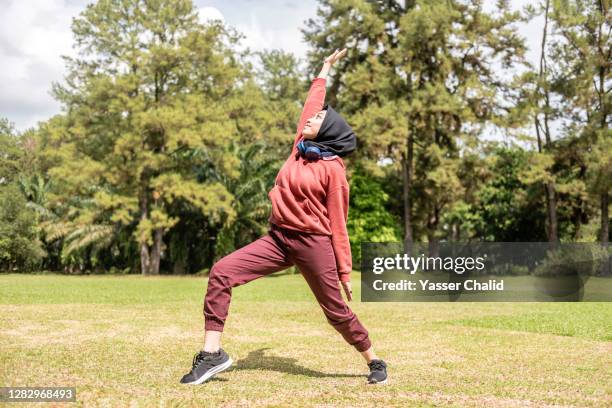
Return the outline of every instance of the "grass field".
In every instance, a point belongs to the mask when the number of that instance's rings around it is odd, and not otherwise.
[[[386,386],[366,386],[367,367],[358,354],[329,325],[300,275],[270,276],[235,289],[223,345],[235,361],[234,367],[201,386],[183,386],[177,381],[190,368],[193,355],[202,347],[202,301],[207,279],[190,277],[90,276],[81,277],[48,275],[0,275],[0,347],[1,371],[0,386],[77,386],[77,406],[183,407],[210,406],[345,407],[374,406],[478,407],[551,406],[601,407],[612,404],[612,303],[362,303],[355,299],[350,305],[368,329],[378,354],[388,362],[390,378]],[[356,299],[360,299],[358,273],[353,274]],[[51,406],[42,402],[31,406]],[[76,406],[68,403],[53,406]]]

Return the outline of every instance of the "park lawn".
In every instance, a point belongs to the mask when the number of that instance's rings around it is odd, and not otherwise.
[[[235,361],[233,368],[200,386],[185,386],[177,382],[190,367],[194,353],[201,349],[203,324],[202,303],[206,278],[180,277],[19,275],[0,275],[0,332],[1,386],[77,386],[77,406],[183,407],[218,406],[275,406],[279,407],[326,406],[447,406],[466,407],[497,406],[562,406],[601,407],[610,404],[612,389],[612,303],[360,303],[359,273],[353,272],[355,299],[350,305],[368,329],[377,353],[389,363],[389,385],[366,386],[367,365],[328,323],[300,275],[275,275],[235,288],[223,344]],[[41,402],[32,406],[50,406]],[[67,403],[53,406],[75,406]]]

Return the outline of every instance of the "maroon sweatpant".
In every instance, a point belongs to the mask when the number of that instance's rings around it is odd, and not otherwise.
[[[367,331],[343,299],[340,290],[335,259],[330,236],[290,230],[271,223],[266,235],[218,260],[211,269],[204,304],[205,330],[222,331],[227,317],[231,298],[232,288],[264,276],[296,265],[312,290],[328,321],[343,337],[346,341],[360,351],[366,351],[371,345]]]

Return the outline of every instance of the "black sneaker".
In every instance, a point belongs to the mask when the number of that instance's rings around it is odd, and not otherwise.
[[[192,370],[187,374],[183,376],[180,382],[184,384],[192,384],[194,385],[201,384],[216,374],[225,370],[230,367],[233,362],[232,360],[224,350],[220,349],[216,352],[206,352],[202,350],[199,353],[195,354],[192,365]]]
[[[384,360],[376,359],[367,364],[370,369],[370,373],[368,376],[368,384],[383,384],[387,383],[387,372],[386,370],[387,366]]]

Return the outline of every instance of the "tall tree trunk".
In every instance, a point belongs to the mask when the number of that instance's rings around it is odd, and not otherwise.
[[[413,147],[414,143],[411,129],[409,132],[406,155],[402,158],[403,182],[403,196],[404,218],[404,246],[406,254],[411,254],[414,237],[413,236],[412,219],[411,214],[412,202],[411,193],[413,185],[412,178]]]
[[[582,224],[589,221],[584,221],[585,216],[586,216],[584,208],[585,203],[581,197],[582,196],[578,196],[577,201],[577,206],[575,206],[572,216],[572,220],[574,227],[574,232],[572,238],[574,240],[578,240],[580,236],[582,228]],[[584,180],[587,170],[586,164],[581,163],[579,166],[580,170],[577,176],[577,180]]]
[[[161,251],[163,243],[163,228],[158,228],[154,230],[154,242],[151,253],[151,258],[149,274],[153,275],[158,275],[160,270],[160,265]]]
[[[428,248],[428,256],[435,257],[439,256],[439,241],[437,235],[437,230],[439,222],[439,210],[437,205],[437,201],[434,197],[433,201],[433,205],[427,222]]]
[[[608,137],[608,124],[609,108],[607,101],[606,95],[608,91],[605,86],[606,79],[609,75],[610,66],[609,61],[609,55],[603,55],[602,38],[603,38],[602,25],[600,22],[598,29],[598,47],[601,64],[599,67],[599,86],[597,90],[599,102],[599,106],[601,110],[600,115],[600,126],[604,137]],[[609,203],[609,192],[604,190],[601,194],[600,200],[601,202],[601,228],[600,241],[607,247],[609,240],[609,213],[608,209]],[[599,10],[603,17],[608,14],[608,10],[604,6],[604,2],[599,0]]]
[[[547,210],[547,236],[549,242],[558,242],[557,202],[555,190],[555,186],[553,182],[547,182],[544,186],[545,195]],[[546,142],[544,146],[541,139],[540,130],[541,125],[538,117],[538,113],[535,114],[535,125],[538,144],[538,151],[541,152],[551,147],[551,140],[549,124],[549,113],[550,103],[548,87],[547,85],[544,90],[545,107],[544,112],[543,129]],[[547,73],[546,62],[546,43],[550,0],[547,0],[545,10],[545,19],[542,38],[539,74],[539,83],[538,87],[542,87],[542,80],[547,80],[546,71]]]
[[[609,195],[607,191],[605,191],[600,195],[601,213],[601,222],[600,237],[600,241],[607,246],[609,242],[609,213],[608,209],[609,205]]]
[[[141,274],[145,275],[149,275],[150,273],[150,262],[149,249],[146,243],[141,243],[140,246],[140,250],[141,270]]]
[[[163,228],[158,228],[153,229],[153,245],[151,249],[151,255],[149,273],[153,275],[159,275],[161,254],[163,243],[163,237],[164,233]],[[156,208],[159,206],[159,196],[155,191],[153,194],[153,207]]]
[[[148,185],[148,181],[143,173],[140,179],[139,208],[140,206],[140,217],[141,221],[148,220],[149,218],[149,206]],[[140,243],[140,250],[141,272],[142,275],[147,275],[151,274],[152,259],[151,258],[151,251],[146,241]]]
[[[146,242],[140,242],[140,254],[141,270],[141,274],[146,275],[150,274],[150,255],[148,246]],[[141,193],[140,201],[139,206],[140,204],[141,221],[148,219],[148,200],[146,194],[146,190]]]
[[[546,183],[547,203],[548,230],[547,234],[549,242],[554,242],[558,241],[558,231],[557,214],[556,207],[557,203],[555,190],[553,182]]]
[[[456,242],[460,241],[461,233],[461,227],[459,223],[454,221],[451,225],[451,240],[452,242]]]

